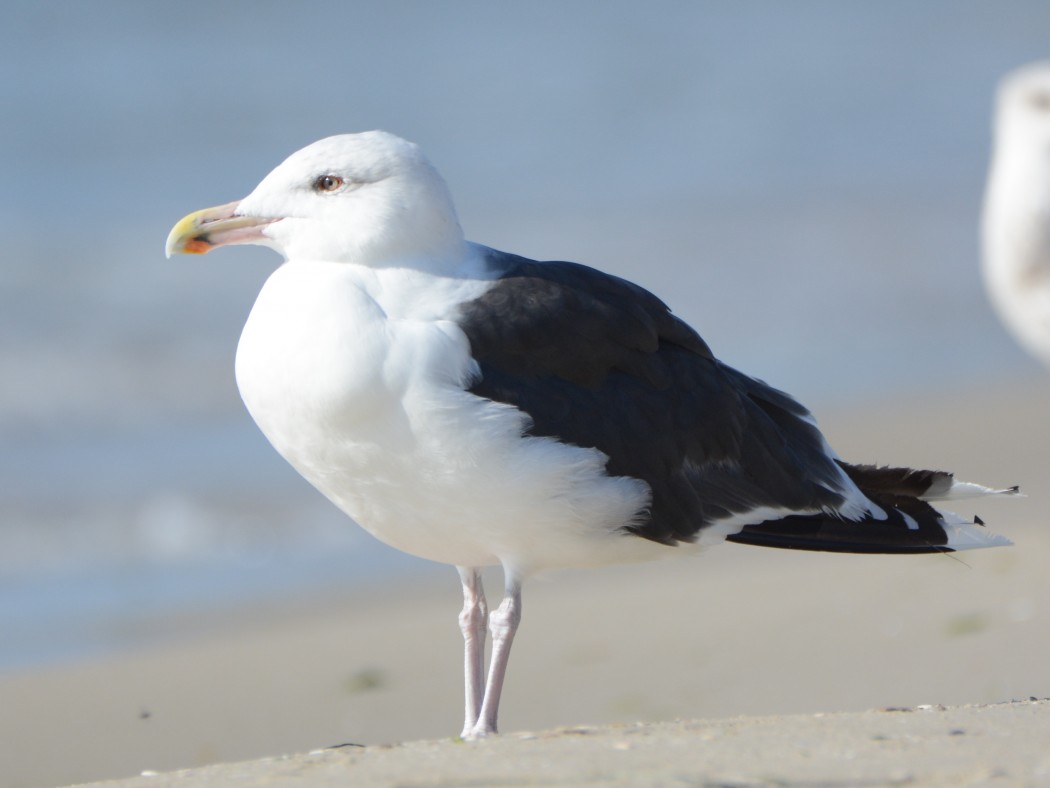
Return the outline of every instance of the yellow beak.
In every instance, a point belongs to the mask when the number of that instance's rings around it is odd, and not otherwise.
[[[227,204],[197,211],[184,217],[171,229],[166,242],[165,250],[167,258],[178,253],[203,254],[218,246],[236,244],[265,243],[262,228],[278,220],[277,218],[242,216],[235,213],[241,201],[235,201]]]

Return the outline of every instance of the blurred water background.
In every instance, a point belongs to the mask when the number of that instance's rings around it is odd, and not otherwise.
[[[937,390],[948,394],[991,379],[1024,381],[1040,373],[1006,336],[987,306],[979,278],[978,218],[988,153],[993,86],[1005,70],[1050,54],[1050,5],[1043,0],[827,2],[301,2],[42,2],[0,3],[0,86],[3,93],[0,294],[0,669],[14,669],[123,648],[162,637],[177,617],[251,605],[432,568],[375,543],[302,482],[267,445],[240,406],[231,367],[240,326],[277,256],[259,247],[166,261],[161,250],[170,225],[191,210],[241,197],[289,152],[329,134],[383,127],[420,143],[450,183],[468,238],[532,257],[581,261],[635,280],[658,293],[705,336],[722,359],[795,394],[816,411]]]

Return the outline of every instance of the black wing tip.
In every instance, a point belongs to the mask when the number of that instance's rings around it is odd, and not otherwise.
[[[827,514],[792,515],[747,526],[726,540],[740,543],[788,549],[867,554],[917,554],[951,552],[949,532],[940,512],[921,500],[899,496],[883,495],[871,498],[885,512],[882,517],[867,516],[858,520],[846,519]]]
[[[917,542],[895,544],[871,542],[867,543],[852,542],[829,539],[807,539],[803,540],[784,535],[745,531],[726,537],[726,541],[744,545],[815,552],[843,553],[848,554],[915,555],[956,552],[954,548],[944,545]]]

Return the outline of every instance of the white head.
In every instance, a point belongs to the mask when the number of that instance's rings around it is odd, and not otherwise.
[[[243,200],[190,214],[174,227],[167,241],[167,254],[181,252],[202,253],[221,245],[250,243],[271,246],[287,259],[358,263],[376,267],[412,266],[421,262],[458,259],[463,253],[463,236],[445,183],[416,145],[381,130],[328,137],[295,152],[276,168]]]
[[[995,143],[985,196],[982,224],[983,270],[987,288],[1000,317],[1027,349],[1050,365],[1050,62],[1040,62],[1017,69],[1002,80],[998,93],[995,126]]]
[[[1013,150],[1024,149],[1030,152],[1039,150],[1050,163],[1050,62],[1036,62],[1015,70],[1002,80],[998,91],[995,130],[997,144],[1001,147],[1007,146]]]

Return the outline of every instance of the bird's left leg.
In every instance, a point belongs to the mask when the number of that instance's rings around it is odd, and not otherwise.
[[[465,654],[465,721],[462,735],[465,738],[471,734],[478,721],[481,709],[484,680],[484,657],[488,612],[480,572],[477,568],[457,567],[463,587],[464,605],[459,617],[459,621],[464,640]]]
[[[511,647],[521,616],[521,581],[514,573],[507,570],[505,595],[499,607],[489,614],[489,629],[492,639],[492,651],[485,693],[479,717],[474,727],[464,738],[478,738],[497,733],[497,719],[499,703]]]

